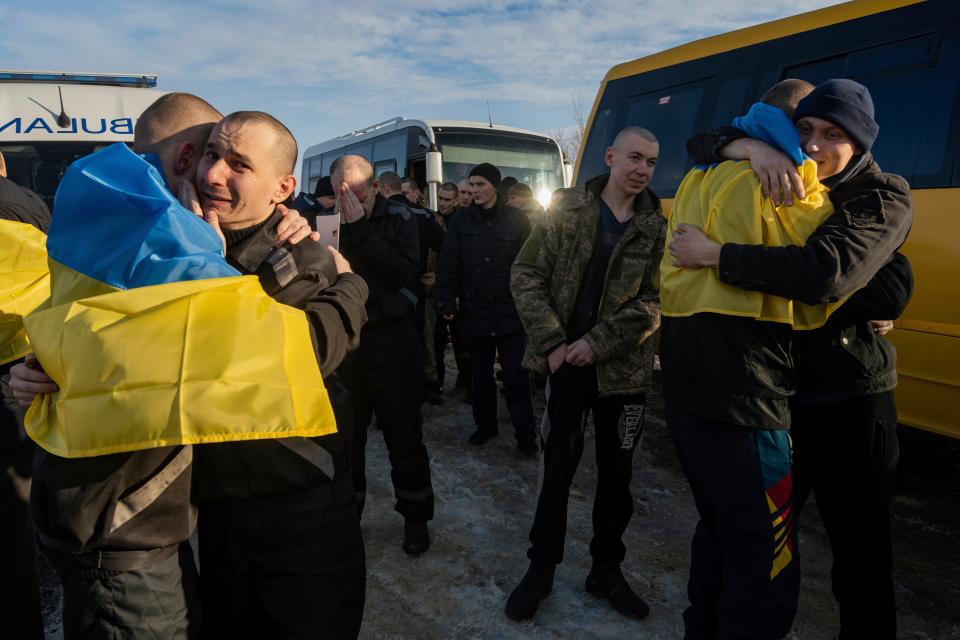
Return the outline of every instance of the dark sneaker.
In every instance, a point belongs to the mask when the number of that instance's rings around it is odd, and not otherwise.
[[[469,437],[469,443],[475,445],[484,445],[491,439],[499,435],[498,429],[492,429],[479,428]]]
[[[430,545],[430,540],[428,527],[426,522],[415,521],[407,519],[405,522],[403,548],[404,552],[409,556],[413,557],[420,556],[428,550]]]
[[[586,591],[595,596],[608,600],[617,611],[626,616],[637,619],[642,619],[648,616],[650,610],[648,605],[630,587],[617,564],[594,564],[586,579],[585,586]]]
[[[507,617],[515,621],[522,621],[533,617],[538,607],[539,601],[549,595],[552,589],[555,572],[555,565],[539,565],[531,563],[525,575],[519,584],[509,596],[505,609]]]
[[[525,457],[535,458],[539,452],[539,448],[535,439],[521,439],[517,441],[517,449]]]

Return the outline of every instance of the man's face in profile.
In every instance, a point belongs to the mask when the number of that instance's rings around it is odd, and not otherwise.
[[[226,120],[216,125],[211,133],[198,166],[197,176],[198,192],[201,206],[205,212],[212,210],[217,213],[221,226],[228,229],[250,226],[268,217],[278,202],[282,202],[293,191],[282,183],[290,176],[278,166],[278,160],[270,150],[275,145],[275,134],[268,125],[256,122],[236,123]]]
[[[506,203],[510,206],[521,210],[525,210],[530,204],[530,199],[519,195],[510,195],[507,199]]]
[[[457,205],[458,199],[457,194],[451,191],[440,189],[437,195],[439,213],[444,216],[449,215],[452,213]]]
[[[407,201],[415,205],[419,204],[419,200],[420,194],[419,189],[415,187],[412,183],[404,181],[401,185],[401,190]]]

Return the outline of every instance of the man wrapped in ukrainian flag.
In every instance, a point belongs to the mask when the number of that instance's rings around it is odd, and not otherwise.
[[[278,247],[282,203],[295,189],[296,142],[285,126],[263,112],[238,112],[221,121],[217,111],[196,96],[175,93],[162,96],[137,122],[133,152],[118,144],[73,164],[58,192],[49,243],[52,287],[49,305],[25,319],[32,347],[58,390],[35,400],[26,420],[29,433],[43,449],[37,462],[32,501],[41,541],[64,582],[64,631],[95,630],[94,637],[197,637],[200,621],[196,573],[188,544],[200,502],[203,513],[204,635],[240,637],[303,625],[358,625],[363,597],[363,551],[344,447],[331,404],[336,368],[356,342],[365,317],[366,285],[337,253],[312,241]],[[272,554],[243,559],[244,552],[266,547]],[[170,191],[176,191],[203,219],[183,207]],[[238,564],[258,566],[239,575]],[[269,534],[270,541],[248,539]]]

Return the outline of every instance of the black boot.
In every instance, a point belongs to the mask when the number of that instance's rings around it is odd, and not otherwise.
[[[626,616],[637,619],[645,618],[649,613],[649,606],[631,588],[624,577],[618,564],[594,564],[586,579],[585,588],[587,592],[595,596],[608,600],[617,611]]]
[[[507,617],[515,621],[522,621],[530,618],[535,614],[540,600],[551,593],[555,572],[555,565],[541,565],[531,563],[525,575],[518,586],[513,590],[508,599],[505,610]]]
[[[499,435],[498,427],[494,426],[495,427],[478,427],[474,433],[470,436],[469,440],[470,444],[477,445],[483,445],[491,439]]]
[[[404,552],[409,556],[413,557],[420,556],[428,550],[430,545],[430,540],[428,527],[426,522],[423,522],[406,519],[405,523],[403,547]]]

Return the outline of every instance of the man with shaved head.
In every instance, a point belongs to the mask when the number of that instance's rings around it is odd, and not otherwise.
[[[666,231],[658,197],[649,188],[660,151],[656,136],[642,127],[629,127],[619,132],[604,156],[610,173],[589,180],[583,187],[558,190],[543,224],[536,226],[513,265],[511,289],[528,336],[525,366],[547,375],[547,405],[540,433],[544,453],[541,487],[528,548],[529,570],[507,600],[506,615],[515,620],[529,619],[552,588],[556,566],[563,558],[568,492],[582,453],[587,412],[592,413],[595,433],[598,484],[593,507],[594,535],[589,548],[594,563],[584,586],[589,593],[608,600],[617,611],[631,618],[643,618],[650,612],[646,603],[631,589],[620,568],[627,552],[621,538],[634,511],[630,485],[635,451],[642,437],[646,393],[651,385],[655,348],[653,337],[660,325],[659,272]]]
[[[417,222],[409,206],[386,198],[378,192],[370,162],[359,156],[348,155],[337,159],[331,167],[331,178],[339,199],[336,207],[342,216],[341,250],[371,289],[367,307],[369,319],[362,332],[359,352],[351,365],[349,387],[354,412],[355,428],[352,457],[355,489],[362,507],[365,489],[365,449],[367,428],[374,413],[382,430],[389,453],[397,510],[405,519],[403,549],[409,556],[424,554],[430,543],[427,523],[433,516],[434,502],[428,455],[423,442],[420,409],[423,369],[420,337],[414,324],[421,265]]]

